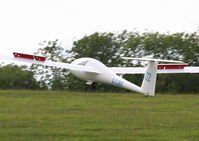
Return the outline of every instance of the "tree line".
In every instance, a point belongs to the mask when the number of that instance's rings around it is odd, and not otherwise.
[[[188,63],[193,66],[199,66],[199,36],[196,32],[192,33],[162,33],[156,32],[152,33],[148,32],[144,33],[134,32],[129,32],[125,30],[119,33],[101,33],[97,32],[90,35],[87,35],[76,41],[75,40],[72,47],[70,50],[66,50],[61,46],[61,41],[57,40],[51,41],[45,41],[40,44],[41,48],[37,50],[36,54],[39,55],[45,56],[48,60],[64,62],[68,63],[78,58],[85,57],[89,57],[94,58],[100,61],[109,67],[115,67],[119,66],[128,67],[142,66],[144,64],[140,62],[132,62],[124,60],[120,57],[126,56],[135,57],[147,57],[163,59],[180,60]],[[30,89],[74,90],[83,91],[87,91],[91,88],[85,84],[85,81],[82,81],[69,74],[69,71],[65,69],[61,69],[50,67],[45,67],[37,65],[32,65],[27,71],[32,74],[32,78],[36,77],[38,81],[37,82],[35,78],[35,86]],[[159,74],[157,80],[157,87],[156,91],[162,93],[198,93],[199,91],[198,85],[199,81],[199,74]],[[123,92],[127,90],[101,84],[96,84],[96,91],[116,91]],[[144,75],[124,75],[124,78],[141,86],[141,83]],[[2,77],[0,79],[0,83],[4,83]],[[0,77],[1,77],[1,71],[4,67],[0,68]],[[29,88],[21,84],[22,88]],[[9,88],[15,88],[14,86]],[[4,88],[0,86],[0,88]]]

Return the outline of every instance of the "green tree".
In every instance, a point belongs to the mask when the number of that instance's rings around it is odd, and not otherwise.
[[[38,89],[40,88],[38,83],[34,77],[34,73],[30,71],[27,70],[27,67],[23,66],[20,67],[15,65],[9,64],[11,65],[5,65],[7,66],[0,67],[0,89]]]
[[[95,32],[97,33],[92,34],[89,36],[85,36],[79,40],[74,42],[71,50],[70,52],[75,55],[73,56],[75,59],[83,57],[89,57],[94,58],[104,63],[105,65],[110,66],[118,66],[116,65],[121,64],[122,60],[120,58],[122,52],[120,45],[117,40],[117,37],[112,33],[101,33]]]

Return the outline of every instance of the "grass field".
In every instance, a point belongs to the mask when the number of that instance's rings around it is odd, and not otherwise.
[[[6,91],[0,90],[0,141],[81,141],[88,141],[92,140],[97,141],[174,141],[199,141],[199,95],[158,95],[154,97],[146,98],[142,95],[134,94],[95,93],[71,92],[39,91]]]

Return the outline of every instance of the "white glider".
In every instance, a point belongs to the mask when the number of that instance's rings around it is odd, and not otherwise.
[[[70,72],[78,78],[87,81],[87,84],[92,84],[93,82],[97,82],[111,85],[123,88],[140,93],[144,94],[146,96],[153,96],[155,95],[155,91],[156,79],[158,73],[199,73],[199,67],[188,67],[188,65],[180,61],[169,60],[153,59],[143,58],[139,58],[123,57],[123,59],[137,60],[146,61],[148,62],[147,67],[129,67],[125,68],[121,67],[108,67],[104,65],[104,64],[97,60],[92,58],[81,58],[74,60],[71,64],[58,62],[48,61],[47,62],[45,57],[44,57],[19,53],[13,52],[14,57],[2,56],[0,54],[0,59],[3,60],[8,60],[13,62],[17,61],[26,63],[43,65],[44,66],[48,66],[60,68],[64,68],[70,70]],[[123,75],[126,74],[144,74],[144,76],[141,87],[138,86],[126,80],[118,75],[117,74]],[[177,63],[175,64],[158,64],[158,62]]]

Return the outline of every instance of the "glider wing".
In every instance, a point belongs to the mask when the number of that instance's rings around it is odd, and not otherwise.
[[[62,68],[70,70],[82,71],[95,73],[99,73],[98,71],[91,67],[79,65],[70,64],[66,63],[56,62],[50,61],[46,61],[45,57],[38,56],[34,55],[31,55],[19,53],[14,52],[14,54],[13,52],[14,57],[4,56],[0,55],[0,59],[3,60],[7,60],[13,62],[20,62],[25,64],[29,63],[27,64],[36,64],[40,65],[53,67]]]
[[[157,69],[157,73],[159,74],[176,73],[199,73],[199,67],[190,67],[186,64],[159,64]],[[144,67],[109,67],[110,70],[117,74],[144,74],[146,72],[146,68]]]

